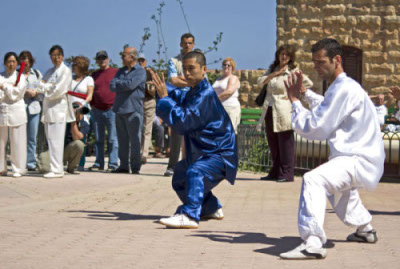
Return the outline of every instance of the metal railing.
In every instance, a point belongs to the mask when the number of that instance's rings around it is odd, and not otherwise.
[[[262,172],[267,172],[272,165],[272,160],[263,125],[261,130],[257,132],[256,125],[244,125],[240,124],[238,128],[238,146],[239,162],[241,169]],[[306,172],[320,165],[328,160],[329,154],[329,147],[327,141],[308,140],[295,133],[295,170],[299,172]],[[400,133],[394,132],[383,132],[383,139],[385,146],[385,152],[386,154],[384,176],[387,177],[400,178]]]

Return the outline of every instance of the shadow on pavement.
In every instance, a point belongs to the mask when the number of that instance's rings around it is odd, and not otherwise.
[[[271,245],[271,246],[267,248],[257,249],[253,251],[257,252],[267,254],[274,256],[279,256],[280,253],[288,251],[298,246],[303,241],[298,237],[286,237],[276,238],[268,237],[263,233],[239,232],[224,232],[204,231],[200,231],[195,234],[189,235],[191,236],[202,237],[207,238],[213,241],[225,243],[236,244],[241,244],[258,243],[262,244]]]
[[[72,217],[75,218],[83,218],[99,220],[115,220],[119,221],[130,220],[157,220],[157,221],[161,218],[165,217],[167,216],[153,215],[147,215],[133,214],[118,212],[100,211],[70,210],[71,211],[66,211],[64,212],[73,213],[83,213],[88,215],[85,217]]]
[[[400,216],[400,211],[393,211],[391,212],[385,211],[369,210],[370,214],[375,215],[385,215]]]

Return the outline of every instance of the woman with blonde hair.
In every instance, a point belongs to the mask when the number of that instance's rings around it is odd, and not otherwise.
[[[230,118],[236,134],[237,134],[237,128],[240,122],[241,113],[241,109],[239,99],[238,101],[240,84],[239,78],[232,73],[235,69],[236,65],[235,61],[230,57],[228,57],[222,61],[222,69],[223,75],[214,82],[213,87],[218,96],[218,97]]]

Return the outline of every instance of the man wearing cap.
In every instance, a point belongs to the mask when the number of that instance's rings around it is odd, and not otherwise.
[[[132,174],[139,174],[141,166],[141,158],[140,154],[141,146],[141,136],[143,117],[143,100],[145,95],[146,73],[145,69],[137,63],[138,54],[135,48],[127,46],[121,54],[124,67],[120,68],[110,84],[110,90],[116,93],[113,110],[116,114],[116,125],[119,149],[118,153],[120,161],[120,166],[112,172],[119,173],[129,173],[131,169]]]
[[[110,82],[114,77],[118,70],[118,69],[109,66],[109,59],[106,51],[103,50],[96,53],[96,62],[99,67],[99,69],[92,74],[95,84],[93,98],[90,104],[92,108],[92,112],[94,123],[96,160],[93,166],[88,169],[91,170],[104,170],[104,158],[105,128],[107,128],[108,137],[107,141],[109,157],[108,166],[109,171],[115,170],[118,166],[118,143],[116,130],[115,113],[112,109],[113,103],[114,103],[115,93],[110,91]]]
[[[155,89],[151,84],[146,84],[145,89],[145,97],[143,103],[143,125],[142,134],[141,149],[142,155],[141,160],[143,165],[147,162],[147,158],[149,158],[149,149],[151,142],[152,131],[154,118],[155,114],[156,105],[155,94]],[[138,63],[144,68],[146,68],[147,61],[144,54],[140,52],[138,59]],[[147,75],[146,81],[151,81],[151,75],[147,71],[146,77]]]

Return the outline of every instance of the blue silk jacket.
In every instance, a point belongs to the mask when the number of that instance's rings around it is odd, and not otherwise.
[[[186,151],[186,158],[189,164],[193,163],[204,156],[212,157],[218,155],[223,159],[225,166],[225,177],[232,185],[236,177],[238,162],[238,158],[235,133],[229,117],[218,98],[214,90],[207,80],[203,79],[199,84],[187,91],[184,91],[172,85],[167,83],[168,96],[161,99],[157,102],[156,113],[166,123],[172,127],[175,131],[184,136]]]

